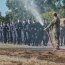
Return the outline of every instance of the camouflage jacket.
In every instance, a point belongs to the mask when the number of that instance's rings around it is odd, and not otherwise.
[[[56,18],[54,18],[50,24],[44,29],[46,29],[50,28],[52,25],[52,30],[54,33],[58,33],[59,35],[60,31],[60,20],[57,16]]]

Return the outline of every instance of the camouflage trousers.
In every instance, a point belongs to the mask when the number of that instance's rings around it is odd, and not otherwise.
[[[52,42],[56,48],[59,48],[60,43],[59,36],[60,38],[60,33],[54,32],[52,30],[51,34],[51,38]]]

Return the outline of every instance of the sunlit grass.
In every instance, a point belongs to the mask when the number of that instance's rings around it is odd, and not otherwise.
[[[13,48],[9,49],[4,48],[4,45],[2,49],[0,49],[0,65],[65,65],[65,52],[61,52],[57,51],[56,52],[42,51],[38,51],[26,50],[21,49],[23,48],[19,49],[11,49]]]

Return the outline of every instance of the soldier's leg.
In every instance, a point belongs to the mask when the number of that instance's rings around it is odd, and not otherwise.
[[[64,36],[64,46],[65,44],[65,34]]]
[[[56,50],[57,46],[57,37],[55,32],[53,30],[50,34],[49,32],[49,39],[54,50]]]
[[[19,42],[21,45],[21,30],[19,33]]]
[[[59,35],[58,35],[54,38],[56,39],[57,47],[58,49],[60,45]]]
[[[17,43],[20,44],[20,38],[18,33],[17,39]]]
[[[1,43],[3,41],[2,30],[1,32]]]
[[[17,40],[16,41],[17,37],[16,35],[17,35],[15,31],[14,32],[14,44],[16,44],[16,42]]]
[[[45,47],[45,40],[43,38],[43,44]]]
[[[7,41],[7,37],[6,33],[2,34],[4,35],[4,43],[8,42]]]
[[[24,31],[24,42],[26,46],[26,31]]]
[[[11,36],[10,41],[12,44],[13,40],[12,32],[10,32],[10,38]]]
[[[7,41],[9,44],[10,37],[9,36],[9,32],[7,32]]]
[[[48,41],[48,37],[47,36],[45,46],[47,46]]]
[[[46,35],[43,35],[43,46],[45,46],[45,42],[47,40],[45,39]]]
[[[61,44],[59,45],[63,46],[63,37],[64,37],[62,33],[60,35],[60,42]]]

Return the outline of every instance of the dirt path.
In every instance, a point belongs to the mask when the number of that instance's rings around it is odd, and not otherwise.
[[[55,51],[54,53],[51,48],[47,47],[49,48],[45,47],[31,47],[33,48],[26,46],[28,47],[24,46],[20,46],[14,45],[15,46],[8,44],[7,45],[3,44],[5,45],[1,44],[0,47],[0,65],[65,65],[65,52]],[[51,50],[51,51],[50,52],[50,50]]]

